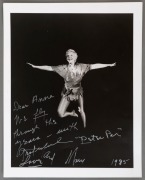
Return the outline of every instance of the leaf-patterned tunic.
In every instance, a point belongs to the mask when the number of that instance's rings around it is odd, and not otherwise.
[[[83,89],[82,91],[81,81],[83,77],[90,69],[90,65],[88,64],[77,63],[75,66],[75,72],[70,71],[70,68],[69,70],[68,65],[61,65],[55,66],[51,66],[53,70],[54,71],[64,78],[65,84],[65,86],[63,90],[62,95],[68,99],[69,101],[76,100],[78,99],[80,95],[83,95]]]

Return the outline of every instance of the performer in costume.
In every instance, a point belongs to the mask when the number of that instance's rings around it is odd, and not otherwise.
[[[112,67],[116,65],[116,63],[110,64],[98,64],[100,63],[94,64],[88,64],[78,63],[76,62],[77,60],[78,55],[77,54],[73,49],[70,49],[66,51],[66,59],[68,62],[68,64],[66,65],[50,66],[45,65],[43,66],[37,66],[30,63],[26,63],[32,66],[34,68],[40,69],[42,70],[53,71],[57,73],[64,78],[65,83],[64,86],[62,93],[62,97],[60,103],[58,107],[58,112],[59,116],[63,118],[63,117],[70,116],[78,117],[78,114],[77,114],[74,109],[72,112],[68,112],[67,109],[71,101],[78,101],[79,105],[79,107],[78,109],[82,118],[84,127],[86,127],[86,116],[84,110],[83,87],[82,89],[81,82],[81,81],[84,75],[90,70],[108,67],[108,66]]]

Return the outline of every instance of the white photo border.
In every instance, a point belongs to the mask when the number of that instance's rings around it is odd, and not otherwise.
[[[114,177],[142,177],[142,6],[143,6],[141,2],[121,3],[115,2],[117,3],[4,3],[3,6],[4,38],[4,124],[4,152],[4,177],[35,177],[64,178],[79,178]],[[133,141],[133,154],[134,164],[133,168],[36,168],[19,168],[11,167],[11,40],[10,17],[10,13],[81,13],[113,13],[133,13]]]

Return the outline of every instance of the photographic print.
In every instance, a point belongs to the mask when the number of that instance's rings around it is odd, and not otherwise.
[[[141,167],[141,154],[140,150],[141,146],[141,135],[137,132],[141,132],[141,37],[141,23],[138,28],[136,19],[141,21],[141,16],[137,10],[141,10],[141,3],[122,3],[118,4],[114,3],[105,3],[104,5],[100,3],[77,4],[73,3],[47,4],[4,4],[4,34],[5,40],[4,53],[5,97],[4,101],[5,105],[4,134],[5,152],[5,170],[6,176],[18,177],[109,177],[109,171],[112,171],[111,176],[122,177],[133,177],[141,175],[141,168],[136,172],[136,166]],[[129,11],[128,4],[133,8]],[[138,152],[135,148],[138,142]],[[136,40],[134,32],[138,35]],[[140,48],[138,54],[136,47]],[[92,176],[91,172],[97,172]],[[140,30],[135,32],[136,27]],[[9,176],[7,169],[11,172]],[[106,171],[106,175],[101,173]],[[136,128],[136,122],[139,124]],[[14,173],[18,170],[18,174]],[[27,172],[28,174],[20,174]]]

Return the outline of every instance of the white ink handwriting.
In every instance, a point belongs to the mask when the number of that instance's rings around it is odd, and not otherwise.
[[[30,156],[27,156],[24,162],[19,165],[19,167],[24,167],[26,165],[35,165],[35,167],[38,166],[42,166],[42,164],[43,164],[41,159],[31,160],[30,161]],[[38,164],[37,165],[37,163],[38,163]]]
[[[47,119],[45,120],[46,126],[51,125],[56,125],[57,123],[54,119],[50,118],[48,121]]]
[[[32,97],[32,104],[36,103],[40,103],[51,99],[55,97],[53,95],[42,97],[44,98],[39,97],[39,99],[37,95],[36,95]]]
[[[26,108],[30,106],[28,105],[24,104],[26,105],[21,105],[16,101],[14,101],[14,107],[13,111],[18,111]]]
[[[33,142],[35,142],[41,139],[39,136],[38,137],[27,140],[23,139],[21,142],[21,140],[17,140],[15,143],[15,145],[19,144],[20,145],[25,145],[29,144]]]
[[[49,159],[51,162],[51,166],[54,160],[55,154],[54,152],[52,155],[51,151],[48,151],[44,153],[43,158],[45,159]]]
[[[37,125],[36,123],[35,127],[32,128],[23,132],[18,129],[12,134],[14,134],[14,138],[24,135],[30,133],[34,134],[37,129],[40,129]]]
[[[116,166],[120,166],[128,164],[126,163],[131,159],[125,159],[127,160],[123,159],[113,159],[111,163],[112,167],[113,165]]]
[[[48,114],[46,114],[46,112],[42,110],[42,108],[39,109],[38,108],[34,114],[34,118],[33,118],[35,121],[36,124],[36,120],[43,117],[43,120],[45,120],[45,119]]]
[[[36,147],[36,145],[34,145],[32,149],[26,149],[22,147],[22,145],[19,146],[16,157],[18,157],[22,156],[24,161],[25,157],[33,155],[33,157],[35,153],[39,151],[42,151],[50,147],[54,146],[58,144],[65,144],[74,142],[72,141],[62,141],[62,137],[58,137],[60,138],[57,138],[56,142],[52,143],[53,144],[45,143],[45,145],[41,147]]]
[[[77,123],[78,122],[74,123],[73,123],[66,128],[60,129],[58,130],[56,134],[58,134],[68,131],[74,130],[78,130],[77,126],[76,128]]]
[[[102,140],[105,138],[101,136],[91,135],[90,137],[82,136],[75,137],[76,139],[80,139],[82,145],[83,144],[89,144],[96,141]]]
[[[109,130],[107,130],[106,129],[105,134],[107,138],[107,139],[117,137],[115,136],[120,137],[121,137],[120,132],[117,132],[113,133]],[[123,130],[120,128],[118,128],[118,130]]]
[[[77,163],[82,163],[82,165],[85,161],[85,159],[76,158],[77,153],[78,149],[78,147],[73,151],[71,150],[69,155],[66,161],[65,160],[65,164],[70,164],[72,160],[72,164],[73,166]]]
[[[25,116],[22,118],[19,117],[19,115],[16,115],[14,119],[16,121],[16,125],[21,124],[22,120],[24,122],[28,121],[27,120],[26,116]]]

